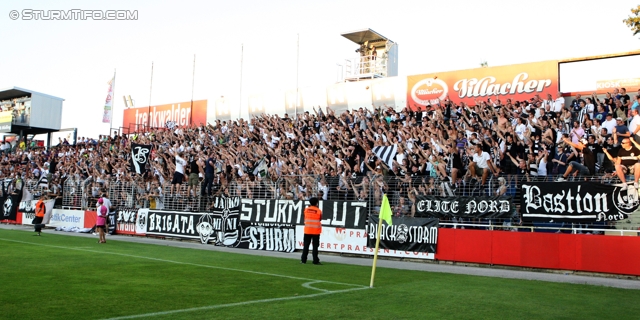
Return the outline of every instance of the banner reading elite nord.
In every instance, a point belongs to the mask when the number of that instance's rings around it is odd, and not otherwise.
[[[382,224],[382,228],[380,242],[380,249],[387,249],[414,252],[423,252],[436,253],[439,219],[435,218],[393,217],[393,225]],[[375,249],[376,236],[378,228],[379,217],[370,214],[368,228],[368,246]]]
[[[475,100],[480,99],[486,101],[489,97],[493,100],[499,99],[504,103],[509,98],[515,101],[527,100],[538,94],[544,100],[547,94],[552,94],[554,99],[559,89],[558,80],[558,61],[545,61],[541,62],[482,68],[419,75],[407,76],[407,106],[413,109],[418,106],[434,105],[448,98],[457,104],[464,102],[470,105],[476,105]]]
[[[510,218],[515,212],[511,197],[502,196],[486,197],[447,197],[425,196],[418,196],[416,203],[416,216],[423,217],[450,218],[450,217],[475,218]]]

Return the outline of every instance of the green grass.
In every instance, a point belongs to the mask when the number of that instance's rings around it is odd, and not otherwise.
[[[31,232],[0,229],[0,319],[99,319],[148,314],[154,319],[464,319],[623,319],[638,318],[640,314],[640,291],[594,286],[482,277],[378,268],[375,288],[368,289],[371,267],[326,263],[322,266],[300,265],[297,259],[286,259],[115,241],[109,241],[106,245],[98,244],[96,238],[75,237],[49,233],[35,238]],[[189,309],[181,312],[165,312]]]

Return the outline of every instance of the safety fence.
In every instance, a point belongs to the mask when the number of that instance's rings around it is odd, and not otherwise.
[[[491,229],[496,226],[507,228],[549,228],[561,232],[573,232],[584,229],[638,229],[629,220],[600,222],[596,223],[541,222],[535,224],[523,222],[520,212],[521,186],[526,183],[555,181],[556,177],[546,176],[531,176],[513,175],[489,176],[483,186],[479,178],[463,180],[454,185],[449,179],[430,176],[401,177],[380,175],[324,176],[313,175],[305,176],[282,176],[276,179],[266,177],[260,178],[246,175],[226,182],[217,179],[206,189],[202,180],[191,186],[187,182],[174,186],[167,184],[159,185],[157,181],[138,179],[97,181],[91,178],[85,179],[70,177],[59,187],[36,185],[38,181],[30,180],[25,181],[25,187],[36,196],[55,191],[54,195],[60,198],[57,207],[85,210],[94,208],[99,197],[104,193],[117,208],[148,208],[162,210],[189,211],[206,211],[212,207],[212,200],[214,195],[236,196],[249,199],[307,200],[314,195],[322,200],[349,201],[362,201],[367,203],[367,210],[373,213],[379,212],[383,194],[387,195],[394,214],[398,216],[416,216],[418,202],[425,197],[465,197],[488,198],[501,196],[511,199],[513,215],[486,218],[480,217],[458,217],[444,216],[439,219],[445,226],[470,224],[469,228]],[[601,183],[606,185],[620,183],[617,177],[609,175],[584,177],[569,177],[568,182],[584,181]],[[604,231],[591,231],[599,234]],[[631,177],[627,181],[633,181]]]

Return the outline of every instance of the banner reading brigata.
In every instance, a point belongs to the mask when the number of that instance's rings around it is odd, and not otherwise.
[[[509,218],[515,213],[513,204],[510,197],[505,196],[483,197],[447,197],[425,196],[418,196],[416,203],[416,216],[421,217],[425,217],[448,218],[452,217],[473,218]]]
[[[631,185],[623,191],[622,185],[606,185],[601,183],[591,182],[534,182],[522,184],[521,210],[523,221],[546,221],[553,220],[557,222],[572,222],[589,223],[607,221],[615,221],[625,219],[637,210],[640,205],[637,190]]]
[[[296,225],[303,225],[303,212],[307,203],[303,201],[291,201],[242,199],[238,197],[214,197],[210,212],[189,212],[149,210],[143,214],[139,212],[136,220],[135,209],[123,209],[118,211],[118,232],[132,234],[135,226],[135,234],[166,236],[179,238],[198,239],[204,244],[210,243],[222,246],[259,250],[290,252],[294,251],[296,246]],[[319,206],[323,211],[322,224],[326,226],[356,228],[364,231],[367,215],[366,202],[348,201],[322,201]]]
[[[133,108],[124,110],[123,119],[123,128],[133,128],[134,125],[139,125],[143,127],[162,128],[167,127],[168,124],[182,126],[193,125],[206,125],[207,117],[207,100],[193,101],[193,107],[191,102],[185,102],[147,107]]]
[[[547,92],[555,98],[558,91],[558,61],[545,61],[540,62],[455,71],[411,76],[407,76],[407,106],[413,109],[417,106],[433,105],[448,98],[457,104],[463,102],[474,106],[476,99],[499,99],[504,103],[508,97],[514,101],[520,101],[532,98],[537,94],[545,100]]]

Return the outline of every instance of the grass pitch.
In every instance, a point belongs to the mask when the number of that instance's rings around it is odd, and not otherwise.
[[[326,263],[322,266],[302,265],[296,260],[116,241],[98,245],[97,238],[73,237],[49,232],[40,237],[24,231],[0,229],[0,318],[6,319],[289,319],[633,319],[640,315],[640,291],[583,285],[507,279],[378,268],[376,274],[376,288],[368,289],[371,267]]]

